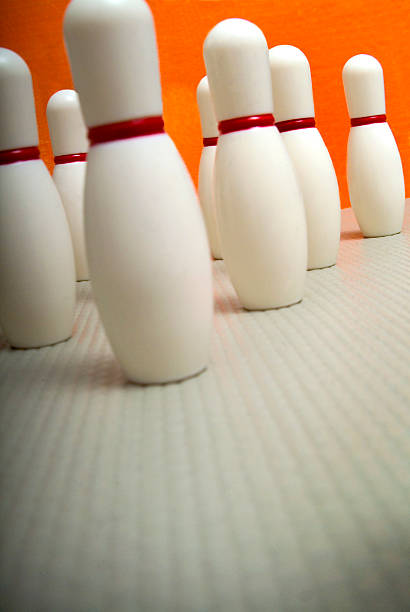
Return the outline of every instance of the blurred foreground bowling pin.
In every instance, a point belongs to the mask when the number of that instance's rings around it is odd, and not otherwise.
[[[61,90],[51,96],[47,106],[47,117],[55,164],[53,178],[61,197],[69,224],[73,245],[76,268],[77,281],[88,280],[88,268],[86,254],[84,234],[83,208],[84,190],[88,144],[86,130],[81,113],[78,95],[74,90]]]
[[[85,196],[85,229],[91,281],[96,302],[110,343],[128,379],[140,383],[158,383],[182,379],[203,370],[207,363],[213,311],[211,264],[206,233],[199,204],[191,178],[174,144],[163,128],[161,91],[155,32],[151,12],[145,0],[73,0],[68,6],[64,21],[64,31],[74,80],[89,133],[90,147],[88,155]]]
[[[68,224],[57,188],[40,158],[31,74],[27,65],[22,58],[11,50],[0,48],[0,297],[0,319],[4,334],[12,346],[18,348],[38,347],[53,344],[69,338],[72,332],[75,302],[75,271],[72,247]]]
[[[404,180],[401,159],[394,137],[386,120],[385,98],[383,72],[381,65],[373,56],[361,54],[349,59],[343,69],[343,80],[346,99],[351,122],[347,152],[347,175],[350,200],[362,232],[365,237],[376,237],[394,234],[401,231],[404,216],[405,200]]]
[[[199,198],[202,207],[207,228],[210,245],[212,254],[215,259],[222,259],[222,253],[220,235],[217,220],[214,192],[214,168],[216,147],[218,138],[218,128],[215,115],[207,77],[205,76],[200,81],[197,88],[197,99],[200,115],[203,139],[203,147],[200,160],[198,182]]]
[[[340,240],[340,201],[338,183],[331,158],[319,131],[315,126],[313,94],[310,67],[307,58],[298,48],[287,45],[280,45],[271,49],[269,53],[276,124],[291,158],[302,193],[305,206],[308,242],[308,269],[324,268],[336,264]]]
[[[204,55],[210,87],[219,126],[219,135],[215,164],[215,183],[216,205],[225,261],[233,284],[244,307],[248,309],[265,309],[286,306],[300,301],[303,297],[307,258],[307,243],[305,215],[302,198],[290,159],[278,131],[274,126],[272,92],[267,43],[262,31],[251,22],[240,19],[228,19],[215,26],[204,40]]]

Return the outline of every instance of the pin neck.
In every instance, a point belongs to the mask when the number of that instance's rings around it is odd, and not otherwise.
[[[380,115],[376,115],[363,117],[351,118],[351,126],[353,127],[367,125],[375,123],[385,123],[387,119],[386,118],[386,114],[382,114]]]
[[[0,165],[4,165],[11,164],[16,162],[25,161],[36,160],[40,158],[40,152],[38,146],[33,146],[21,148],[11,149],[0,151]]]
[[[206,137],[208,138],[203,138],[203,146],[205,147],[212,146],[216,146],[218,141],[218,137]]]
[[[102,125],[89,128],[88,132],[88,136],[91,146],[108,142],[119,140],[162,133],[164,132],[164,122],[162,116],[152,116],[148,117],[138,118],[125,121]]]
[[[56,165],[77,162],[85,162],[87,159],[87,153],[74,153],[76,154],[71,154],[55,156],[54,158],[54,162]]]
[[[221,134],[225,134],[250,129],[256,127],[268,127],[274,125],[274,118],[273,114],[270,113],[266,114],[240,117],[224,120],[219,122],[218,127]]]
[[[305,118],[301,118],[297,119],[287,120],[276,122],[276,126],[280,133],[302,129],[309,128],[314,128],[316,125],[314,117],[309,117]]]

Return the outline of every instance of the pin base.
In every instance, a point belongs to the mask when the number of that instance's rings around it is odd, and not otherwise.
[[[198,370],[188,375],[163,381],[142,382],[129,376],[124,372],[125,377],[126,376],[128,384],[136,385],[144,387],[158,386],[162,386],[170,384],[176,384],[189,379],[194,378],[198,376],[207,370],[208,366],[206,365]]]
[[[31,346],[17,346],[10,344],[10,348],[14,350],[28,350],[44,348],[50,346],[54,346],[61,343],[65,342],[71,339],[72,337],[72,333],[70,333],[70,335],[65,338],[55,341],[57,342],[47,343]]]
[[[336,262],[328,265],[317,267],[309,267],[308,266],[307,271],[321,270],[334,267],[336,266]]]
[[[400,229],[399,231],[391,232],[393,233],[381,234],[367,235],[363,234],[363,237],[367,239],[368,238],[379,238],[391,236],[395,235],[400,234],[402,230]]]
[[[249,311],[247,312],[260,311],[278,310],[291,307],[302,302],[303,298],[302,298],[298,300],[289,304],[279,305],[281,306],[263,307],[248,307],[244,305],[243,306],[244,310]]]

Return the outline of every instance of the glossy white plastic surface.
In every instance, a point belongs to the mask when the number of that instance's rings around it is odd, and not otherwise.
[[[340,240],[340,199],[337,178],[328,150],[317,128],[307,128],[283,132],[281,135],[292,161],[303,197],[305,207],[308,238],[308,269],[324,268],[336,264]],[[298,48],[288,45],[281,45],[270,49],[269,54],[276,121],[282,121],[310,117],[314,117],[314,109],[312,83],[309,63],[305,55]]]
[[[71,337],[73,323],[75,299],[75,272],[71,240],[67,221],[59,194],[42,160],[31,160],[0,165],[0,316],[3,332],[12,346],[22,348],[38,347],[55,343]],[[0,48],[0,147],[4,149],[38,145],[38,141],[31,73],[27,65],[19,55],[7,49]]]
[[[47,119],[54,156],[81,153],[86,153],[88,149],[88,143],[87,132],[82,115],[78,95],[76,91],[67,89],[58,91],[51,96],[47,105]]]
[[[401,231],[404,216],[405,194],[403,170],[399,151],[389,125],[385,122],[351,127],[349,135],[347,153],[347,175],[350,199],[351,203],[364,236],[373,237],[395,234]],[[381,65],[374,57],[365,54],[352,57],[343,67],[343,79],[345,94],[349,112],[351,118],[385,114],[385,103],[383,73]]]
[[[71,163],[55,165],[53,172],[53,178],[61,197],[69,224],[73,247],[75,262],[77,281],[88,280],[89,275],[86,251],[84,228],[84,191],[87,162],[73,162]]]
[[[68,6],[64,20],[64,35],[69,55],[76,90],[79,94],[85,121],[88,127],[142,117],[162,115],[162,101],[156,41],[152,15],[148,4],[143,0],[72,0]]]
[[[375,237],[394,234],[400,232],[403,224],[405,201],[405,191],[402,164],[396,142],[387,122],[362,126],[352,127],[349,134],[347,154],[347,174],[350,200],[363,235],[367,237]]]
[[[233,284],[244,307],[251,310],[283,307],[299,302],[303,296],[307,262],[307,243],[305,214],[301,195],[290,159],[276,127],[263,127],[222,135],[218,143],[215,165],[215,179],[217,208],[226,264]]]
[[[75,303],[75,269],[70,236],[67,222],[58,192],[42,160],[33,160],[0,166],[0,318],[4,334],[13,347],[24,348],[39,347],[59,342],[71,337]]]
[[[38,134],[35,111],[33,91],[31,74],[25,61],[17,53],[5,48],[0,48],[0,150],[6,150],[34,146],[38,146]]]
[[[309,63],[306,57],[302,51],[296,47],[289,45],[279,45],[269,50],[269,57],[271,72],[273,92],[275,121],[280,121],[310,117],[314,117],[314,107],[311,75]]]
[[[215,186],[216,206],[224,258],[233,284],[244,307],[248,309],[261,309],[276,308],[293,304],[301,300],[303,296],[307,261],[307,246],[306,223],[303,202],[291,161],[276,127],[256,127],[251,129],[220,135],[218,142],[215,163]],[[268,49],[265,37],[258,27],[246,20],[230,19],[220,23],[211,30],[204,43],[204,57],[211,91],[219,121],[240,116],[273,113],[273,104]]]
[[[85,231],[90,273],[96,302],[110,343],[128,379],[140,383],[161,383],[186,378],[206,368],[212,326],[213,298],[210,253],[200,207],[191,178],[172,140],[164,133],[109,142],[92,146],[88,154],[85,196]],[[154,24],[149,7],[144,0],[73,0],[67,9],[64,22],[64,32],[74,79],[88,127],[140,117],[162,114],[162,104]]]
[[[156,383],[182,379],[203,370],[207,366],[209,338],[212,326],[212,283],[209,251],[201,212],[192,181],[171,139],[165,133],[109,143],[91,147],[88,160],[85,201],[85,217],[88,255],[94,295],[110,343],[125,373],[130,380],[142,383]]]
[[[222,252],[220,234],[217,222],[217,218],[214,191],[214,165],[216,146],[210,145],[203,148],[200,160],[198,180],[199,199],[203,210],[212,255],[216,259],[222,259]],[[197,89],[197,99],[200,115],[203,138],[218,137],[218,129],[207,77],[206,76],[201,79]]]
[[[336,263],[340,240],[340,201],[338,184],[336,174],[328,151],[319,132],[316,128],[308,128],[281,133],[282,138],[292,161],[303,197],[306,216],[308,243],[308,256],[307,269],[316,269],[331,266]]]
[[[83,210],[84,188],[86,168],[86,162],[79,161],[62,164],[56,164],[53,171],[53,179],[59,191],[66,213],[72,239],[76,269],[76,276],[78,281],[85,280],[89,278],[85,244]],[[53,151],[55,156],[88,152],[88,143],[86,129],[81,112],[78,95],[74,90],[60,90],[50,97],[47,107],[47,117]]]
[[[385,114],[386,112],[383,70],[381,65],[377,59],[372,56],[365,54],[359,54],[349,59],[344,66],[342,74],[345,93],[348,110],[350,117],[353,118]]]
[[[208,34],[204,43],[204,56],[210,88],[218,122],[235,117],[273,113],[273,106],[271,89],[268,85],[269,73],[269,62],[267,45],[265,37],[260,28],[247,20],[234,18],[225,20],[216,25]]]
[[[214,187],[214,168],[215,162],[216,146],[207,146],[202,149],[200,160],[198,179],[198,187],[199,197],[205,220],[211,252],[214,259],[223,259],[221,239],[216,208],[216,203]]]
[[[218,137],[219,133],[212,99],[209,86],[208,77],[204,76],[200,81],[197,88],[197,100],[200,116],[202,134],[203,138]]]

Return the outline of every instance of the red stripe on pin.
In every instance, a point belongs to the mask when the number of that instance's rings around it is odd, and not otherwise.
[[[88,132],[88,136],[91,146],[108,142],[162,133],[164,132],[164,122],[162,116],[150,116],[109,124],[102,125],[89,128]]]
[[[218,137],[206,137],[208,138],[203,138],[203,145],[204,147],[211,146],[215,146],[217,145]]]
[[[87,160],[87,153],[77,153],[75,154],[71,154],[55,156],[54,158],[54,162],[56,165],[77,162],[83,162]]]
[[[314,117],[309,117],[307,118],[302,118],[277,122],[276,121],[276,126],[280,133],[301,129],[310,128],[314,128],[316,125]]]
[[[351,118],[351,126],[353,127],[372,124],[375,123],[382,123],[386,122],[387,119],[385,114],[380,115],[368,116],[365,117]]]
[[[225,134],[250,129],[256,127],[266,127],[274,125],[274,119],[273,114],[269,113],[267,114],[250,116],[238,117],[219,122],[218,127],[221,134]]]
[[[0,151],[0,165],[12,164],[16,162],[25,161],[36,160],[40,158],[40,152],[38,146],[31,146],[33,147],[28,147],[12,149]]]

